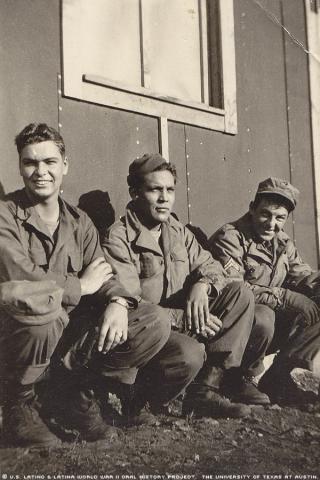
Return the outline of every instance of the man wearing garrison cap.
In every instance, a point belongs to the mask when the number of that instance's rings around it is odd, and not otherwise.
[[[254,294],[256,303],[254,324],[240,369],[236,369],[230,377],[227,387],[230,398],[247,403],[267,404],[270,400],[277,403],[294,404],[312,400],[312,396],[301,395],[292,376],[294,368],[301,368],[316,372],[320,367],[320,331],[319,314],[320,276],[319,272],[314,272],[309,265],[303,262],[293,242],[283,230],[289,215],[296,207],[299,191],[287,181],[272,177],[261,182],[258,187],[254,201],[250,203],[249,212],[239,219],[223,226],[209,240],[210,248],[214,257],[220,261],[230,279],[243,281]],[[271,353],[279,351],[271,367],[264,375],[257,386],[256,378],[264,371],[263,360],[266,353]]]
[[[131,163],[127,180],[132,201],[127,205],[125,216],[109,228],[102,243],[106,258],[118,275],[120,280],[131,295],[140,297],[142,304],[159,304],[172,325],[172,338],[179,338],[183,345],[192,339],[186,360],[192,363],[196,360],[197,346],[204,344],[206,348],[207,360],[194,381],[188,388],[183,403],[183,413],[219,417],[242,417],[250,412],[249,406],[232,403],[221,395],[220,388],[226,370],[238,367],[241,363],[244,350],[252,327],[253,317],[253,294],[238,282],[226,284],[225,274],[219,262],[214,261],[210,253],[201,247],[189,229],[182,225],[172,213],[175,199],[176,168],[157,153],[144,155]],[[141,389],[151,407],[156,400],[154,393],[148,386],[148,377],[140,376]],[[164,388],[173,373],[169,363],[164,379],[159,376],[159,382]],[[149,370],[149,379],[158,374],[150,362],[145,374]],[[173,359],[177,355],[176,347],[172,346],[170,353]],[[175,372],[181,371],[182,365],[175,362]]]

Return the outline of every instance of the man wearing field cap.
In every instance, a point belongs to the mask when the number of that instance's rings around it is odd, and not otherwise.
[[[318,302],[320,293],[320,273],[312,270],[310,266],[303,262],[293,242],[283,230],[289,215],[296,207],[299,191],[287,181],[272,177],[261,182],[258,187],[254,201],[250,203],[249,211],[237,221],[228,223],[219,229],[209,240],[210,248],[214,257],[220,261],[230,279],[244,281],[255,297],[255,321],[241,367],[235,370],[227,387],[230,397],[248,403],[268,403],[267,394],[273,402],[296,403],[309,398],[302,399],[290,374],[297,367],[316,372],[320,367],[320,330]],[[271,367],[262,378],[257,389],[255,378],[264,371],[263,360],[266,353],[270,353],[279,351]]]
[[[233,403],[221,396],[220,387],[225,371],[241,364],[243,354],[253,322],[253,294],[238,283],[226,285],[224,272],[219,262],[213,260],[209,252],[202,249],[192,233],[171,214],[175,199],[176,168],[157,153],[150,153],[136,159],[130,165],[127,180],[132,201],[127,205],[125,216],[108,229],[102,245],[107,259],[130,294],[141,298],[141,303],[160,305],[171,322],[172,328],[171,338],[180,338],[181,344],[190,344],[186,356],[191,361],[200,345],[205,344],[208,360],[188,389],[183,402],[183,413],[188,414],[193,413],[200,416],[229,417],[239,417],[247,415],[250,411],[247,406]],[[146,398],[151,405],[156,401],[149,389],[144,391],[150,394]],[[150,379],[156,374],[151,362],[148,367]],[[171,372],[169,366],[164,375],[170,378]],[[141,384],[147,384],[147,378],[140,378]],[[159,383],[163,385],[164,379],[159,376]],[[176,363],[177,372],[182,367]],[[175,351],[172,347],[171,352],[175,356]]]
[[[91,221],[85,213],[65,201],[60,195],[61,183],[69,168],[63,138],[55,129],[42,123],[27,125],[15,138],[19,157],[19,168],[25,187],[7,195],[0,203],[0,376],[3,406],[3,441],[17,446],[36,447],[48,447],[57,445],[58,439],[47,426],[46,419],[53,417],[65,427],[77,430],[81,438],[88,441],[109,438],[115,431],[103,421],[97,396],[116,384],[129,393],[139,371],[156,355],[155,365],[161,372],[161,361],[171,366],[167,352],[161,353],[170,335],[170,323],[159,307],[147,304],[141,305],[120,283],[105,260],[99,242],[98,234]],[[193,365],[185,364],[178,377],[173,367],[171,373],[171,390],[166,394],[174,396],[187,385],[203,364],[204,352],[199,348]],[[49,388],[43,397],[41,410],[36,397],[37,387],[49,370]],[[175,359],[179,364],[184,353],[179,350]]]

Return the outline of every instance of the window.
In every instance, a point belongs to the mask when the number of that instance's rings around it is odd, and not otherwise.
[[[63,86],[65,95],[87,101],[146,114],[166,119],[236,134],[236,99],[233,12],[233,0],[63,0],[62,6],[63,24],[63,59],[64,63]]]

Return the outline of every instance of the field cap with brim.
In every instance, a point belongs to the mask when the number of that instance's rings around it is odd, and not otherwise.
[[[258,188],[256,195],[275,194],[284,198],[288,201],[292,207],[292,211],[296,207],[298,195],[299,195],[299,190],[285,180],[274,177],[271,177],[259,183]]]
[[[6,312],[9,316],[22,323],[30,325],[44,325],[56,319],[62,315],[68,315],[62,308],[62,303],[63,289],[58,286],[54,280],[32,281],[23,280],[21,281],[8,281],[0,284],[0,309]]]
[[[168,162],[158,153],[146,153],[141,157],[137,158],[130,164],[129,169],[129,174],[128,178],[132,176],[143,175],[150,173],[154,171],[163,164]]]

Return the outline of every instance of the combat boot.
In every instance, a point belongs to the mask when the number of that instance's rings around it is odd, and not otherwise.
[[[276,359],[260,380],[258,389],[265,393],[269,396],[272,403],[287,406],[292,406],[301,407],[317,402],[316,387],[314,386],[319,384],[319,378],[310,371],[305,369],[297,368],[293,368],[292,364]]]
[[[59,368],[53,375],[43,398],[42,409],[42,414],[46,419],[54,420],[59,426],[69,430],[75,430],[79,433],[81,440],[94,441],[105,439],[110,439],[117,436],[117,429],[105,423],[102,417],[100,407],[95,395],[94,388],[94,380],[86,368],[77,375],[73,375],[64,368]]]
[[[241,403],[252,405],[270,405],[270,400],[267,394],[263,392],[258,388],[258,384],[254,376],[243,374],[240,369],[230,369],[230,371],[226,371],[226,374],[223,383],[223,392],[232,402]]]
[[[122,408],[123,422],[124,426],[128,426],[153,425],[157,423],[157,418],[153,414],[148,407],[146,398],[145,393],[138,384],[128,385],[122,384],[120,396]]]
[[[37,401],[35,396],[33,386],[28,390],[24,390],[24,392],[19,394],[15,393],[16,399],[8,398],[3,406],[3,441],[10,445],[20,447],[18,446],[39,449],[59,446],[60,441],[49,429],[39,415],[40,406]]]
[[[250,407],[239,403],[231,403],[230,400],[224,397],[220,394],[224,371],[220,368],[206,365],[202,369],[193,383],[188,388],[183,401],[182,410],[182,415],[193,415],[197,417],[230,418],[240,418],[248,416],[251,412]]]
[[[65,405],[61,405],[64,411],[60,419],[65,427],[69,429],[74,429],[79,432],[81,439],[91,442],[92,441],[115,438],[117,435],[117,430],[113,427],[105,423],[101,414],[100,408],[94,394],[94,391],[88,388],[80,388],[73,393]]]

